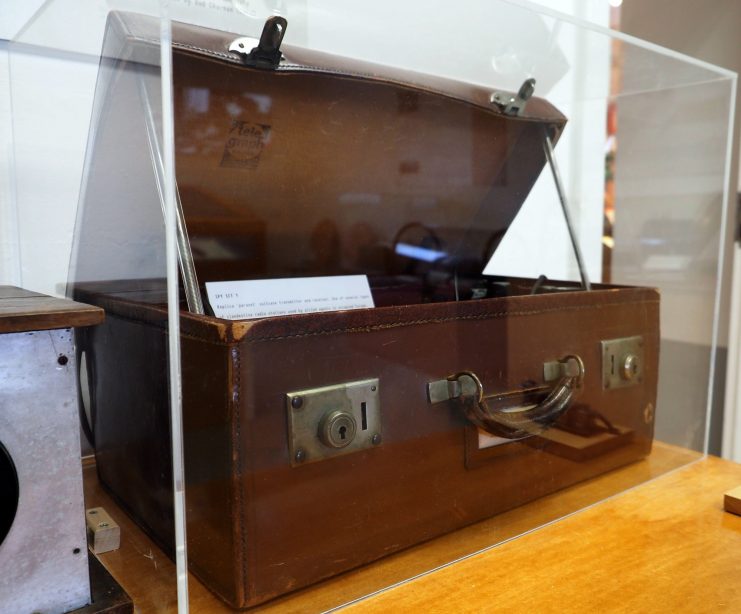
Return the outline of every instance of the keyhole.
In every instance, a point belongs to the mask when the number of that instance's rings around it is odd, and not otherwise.
[[[350,413],[339,410],[327,413],[320,424],[318,435],[323,444],[331,448],[343,448],[351,444],[356,435],[356,423],[354,418]]]

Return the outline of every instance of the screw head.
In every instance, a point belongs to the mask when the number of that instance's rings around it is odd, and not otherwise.
[[[291,404],[292,408],[297,410],[301,408],[303,404],[303,398],[300,396],[293,396],[291,400]]]
[[[381,443],[382,439],[381,435],[379,433],[375,433],[372,437],[370,442],[374,445],[378,445]]]
[[[294,459],[296,463],[303,463],[306,459],[306,452],[301,448],[300,448],[295,452]]]
[[[371,391],[374,392],[378,389],[377,388],[374,384],[374,386],[371,386]]]

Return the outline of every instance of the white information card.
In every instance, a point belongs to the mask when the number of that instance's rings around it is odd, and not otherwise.
[[[226,319],[250,319],[277,316],[374,307],[373,300],[367,277],[363,275],[337,276],[214,282],[206,282],[207,295],[215,316]]]

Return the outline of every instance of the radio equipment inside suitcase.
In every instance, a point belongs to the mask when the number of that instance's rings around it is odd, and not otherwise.
[[[534,82],[528,79],[518,92],[505,92],[281,45],[287,22],[273,17],[258,41],[194,26],[173,23],[173,80],[181,274],[182,393],[189,563],[191,571],[232,607],[247,608],[496,514],[648,455],[652,444],[659,341],[659,295],[651,289],[575,283],[486,276],[482,273],[539,175],[551,158],[567,119],[548,102],[533,95]],[[161,192],[165,181],[159,143],[158,21],[130,14],[111,13],[104,44],[69,287],[74,298],[106,308],[105,324],[82,332],[77,342],[88,366],[97,465],[101,482],[157,542],[170,551],[174,543],[168,385],[167,322]],[[284,279],[344,275],[366,275],[375,307],[241,320],[216,318],[205,300],[205,284],[220,281]]]

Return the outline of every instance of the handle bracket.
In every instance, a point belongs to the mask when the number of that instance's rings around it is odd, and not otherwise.
[[[553,388],[538,388],[486,395],[480,380],[476,374],[470,371],[461,372],[444,379],[428,383],[427,388],[428,401],[432,404],[448,401],[456,402],[467,419],[476,426],[494,435],[511,439],[517,439],[541,433],[554,424],[570,405],[582,383],[585,370],[583,362],[579,356],[570,355],[557,362],[558,367],[548,362],[544,366],[544,373],[559,373],[560,378]],[[540,400],[535,403],[518,404],[517,400],[526,397],[540,396]]]

